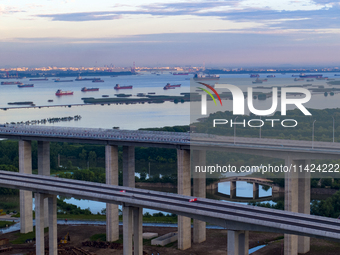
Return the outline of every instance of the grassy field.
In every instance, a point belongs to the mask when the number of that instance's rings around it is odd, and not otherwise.
[[[16,224],[16,222],[8,221],[0,221],[0,228],[5,228],[6,226],[10,227],[9,226]]]
[[[17,233],[15,234],[16,238],[16,239],[10,242],[13,244],[24,244],[27,239],[31,239],[35,238],[35,226],[33,229],[33,232],[30,232],[25,234]],[[47,233],[48,232],[48,228],[45,228],[44,231],[44,233]]]

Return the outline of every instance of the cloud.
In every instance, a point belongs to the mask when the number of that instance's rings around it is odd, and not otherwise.
[[[276,29],[291,29],[295,28],[304,29],[340,28],[339,16],[340,10],[340,5],[328,0],[318,0],[311,2],[311,5],[318,6],[319,10],[305,10],[302,8],[288,11],[284,10],[275,10],[274,7],[265,7],[265,5],[253,6],[240,5],[246,1],[226,0],[228,1],[212,1],[190,2],[164,3],[157,3],[146,5],[139,5],[136,10],[119,10],[95,12],[62,13],[56,14],[44,14],[36,15],[37,17],[48,18],[54,21],[83,21],[106,20],[121,19],[126,15],[140,15],[163,16],[185,16],[208,17],[213,17],[236,22],[254,22],[260,24],[258,26]],[[117,8],[114,5],[113,9]]]
[[[2,5],[0,5],[0,15],[9,14],[11,14],[21,12],[26,12],[15,7],[8,6]]]
[[[54,21],[71,21],[75,22],[86,21],[110,20],[121,19],[122,15],[114,13],[106,12],[82,12],[80,13],[74,13],[54,14],[44,14],[36,15],[36,17],[49,18],[51,18],[53,22]]]

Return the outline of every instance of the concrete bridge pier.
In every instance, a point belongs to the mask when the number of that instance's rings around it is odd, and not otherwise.
[[[285,211],[298,212],[308,214],[310,214],[310,174],[304,171],[300,174],[300,167],[301,165],[303,170],[305,166],[311,162],[308,160],[294,160],[290,158],[285,160],[288,167],[292,166],[296,166],[296,172],[286,173],[285,178]],[[284,237],[284,255],[296,255],[299,253],[307,253],[310,249],[310,239],[311,238],[307,237],[285,234]]]
[[[143,221],[143,212],[142,214],[143,208],[137,207],[133,207],[133,230],[134,236],[133,234],[134,250],[134,255],[143,255],[143,225],[142,227]]]
[[[311,185],[310,172],[303,171],[303,173],[299,173],[298,188],[299,201],[298,202],[298,211],[299,213],[310,214],[310,199]],[[303,254],[304,254],[310,251],[310,237],[303,236],[299,236],[298,239],[298,253]],[[310,160],[305,160],[303,166],[304,168],[308,163],[308,167],[310,164]]]
[[[32,203],[32,191],[26,191],[20,190],[20,233],[28,233],[33,231],[33,224]],[[19,173],[32,174],[32,158],[31,141],[19,140]]]
[[[45,253],[44,229],[46,227],[44,224],[45,215],[48,214],[49,226],[49,255],[58,255],[57,232],[57,200],[56,196],[42,194],[40,193],[35,193],[35,208],[36,230],[36,255],[44,255]],[[46,213],[45,208],[45,202],[46,198],[48,202],[49,213]]]
[[[113,185],[118,185],[118,146],[106,145],[105,150],[105,157],[106,179],[106,184]],[[106,203],[106,239],[109,243],[115,241],[119,239],[119,214],[118,205]]]
[[[253,199],[258,199],[259,197],[259,184],[254,182],[253,183]]]
[[[206,198],[206,173],[201,173],[193,171],[193,196],[195,197],[199,197]],[[193,243],[200,243],[205,241],[206,239],[206,222],[194,219],[193,222]],[[206,151],[202,150],[194,150],[193,153],[192,166],[194,170],[196,166],[205,166],[206,164]]]
[[[177,184],[178,188],[178,194],[182,195],[191,196],[191,184],[190,161],[190,150],[182,150],[178,149],[177,152],[178,176]],[[178,249],[185,250],[191,247],[191,218],[186,217],[182,216],[178,216]]]
[[[238,231],[228,230],[227,238],[228,242],[227,247],[227,254],[230,255],[248,255],[249,253],[249,231]]]
[[[143,208],[126,206],[123,206],[123,255],[132,255],[132,243],[134,250],[134,255],[142,255],[143,251],[143,241],[142,237],[143,229],[142,231],[143,215]],[[128,187],[135,188],[135,147],[131,146],[123,146],[123,185]]]
[[[232,198],[236,198],[236,181],[230,181],[230,196],[231,200]]]
[[[50,176],[50,142],[42,141],[38,141],[38,173],[39,175]],[[47,227],[49,226],[48,213],[48,200],[47,197],[44,201],[44,207],[45,213],[44,226]]]

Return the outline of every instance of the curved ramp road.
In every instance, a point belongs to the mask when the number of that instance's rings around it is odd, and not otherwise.
[[[274,232],[300,235],[335,240],[340,240],[340,221],[335,219],[277,210],[251,206],[200,198],[193,202],[189,202],[193,197],[161,192],[151,191],[133,188],[73,180],[58,178],[54,177],[16,173],[4,171],[0,171],[0,187],[13,188],[48,194],[69,196],[116,204],[147,208],[165,211],[205,221],[233,230],[244,230]]]

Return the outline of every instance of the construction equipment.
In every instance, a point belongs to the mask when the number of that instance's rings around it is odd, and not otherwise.
[[[66,237],[62,238],[61,237],[60,244],[67,244],[70,240],[69,231],[65,236]]]

